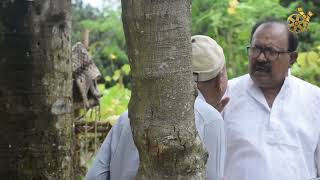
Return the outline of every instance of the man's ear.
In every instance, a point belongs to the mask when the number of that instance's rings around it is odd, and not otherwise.
[[[299,54],[295,51],[293,52],[291,52],[290,55],[290,60],[289,61],[290,67],[296,62],[298,55]]]

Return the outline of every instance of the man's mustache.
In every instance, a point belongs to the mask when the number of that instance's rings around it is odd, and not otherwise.
[[[272,67],[271,63],[267,62],[264,63],[256,63],[254,66],[255,71],[256,71],[271,72],[272,68]]]

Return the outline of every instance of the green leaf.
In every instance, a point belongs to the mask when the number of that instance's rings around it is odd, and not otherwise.
[[[110,76],[105,76],[104,78],[106,82],[110,82],[112,80]]]
[[[105,91],[105,85],[103,84],[98,84],[98,89],[100,93],[101,93]]]
[[[126,64],[122,66],[121,69],[124,73],[125,75],[129,75],[131,68],[130,70],[130,65],[128,64]]]
[[[115,70],[113,75],[112,78],[114,81],[118,81],[120,77],[121,73],[121,71],[120,70],[116,70],[116,72]]]

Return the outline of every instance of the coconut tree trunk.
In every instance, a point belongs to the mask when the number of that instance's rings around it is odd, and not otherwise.
[[[72,156],[72,140],[73,136],[72,123],[72,91],[70,52],[70,14],[71,0],[1,0],[0,5],[0,175],[1,179],[73,179]]]
[[[197,135],[194,118],[193,107],[194,100],[193,91],[194,93],[191,65],[190,20],[191,4],[191,0],[122,0],[122,16],[126,40],[128,47],[128,55],[132,76],[132,94],[129,106],[129,115],[134,136],[134,140],[139,152],[140,160],[139,173],[137,179],[156,180],[171,179],[173,180],[204,179],[205,160],[201,142]]]

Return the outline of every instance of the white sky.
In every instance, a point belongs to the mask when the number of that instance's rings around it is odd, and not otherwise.
[[[112,7],[118,7],[116,6],[120,5],[121,0],[104,0],[106,1],[102,0],[82,0],[85,4],[89,4],[94,7],[101,9],[103,6],[105,1],[105,5]]]
[[[103,4],[103,0],[82,0],[85,4],[89,4],[88,3],[94,7],[98,7],[97,8],[102,6]]]

